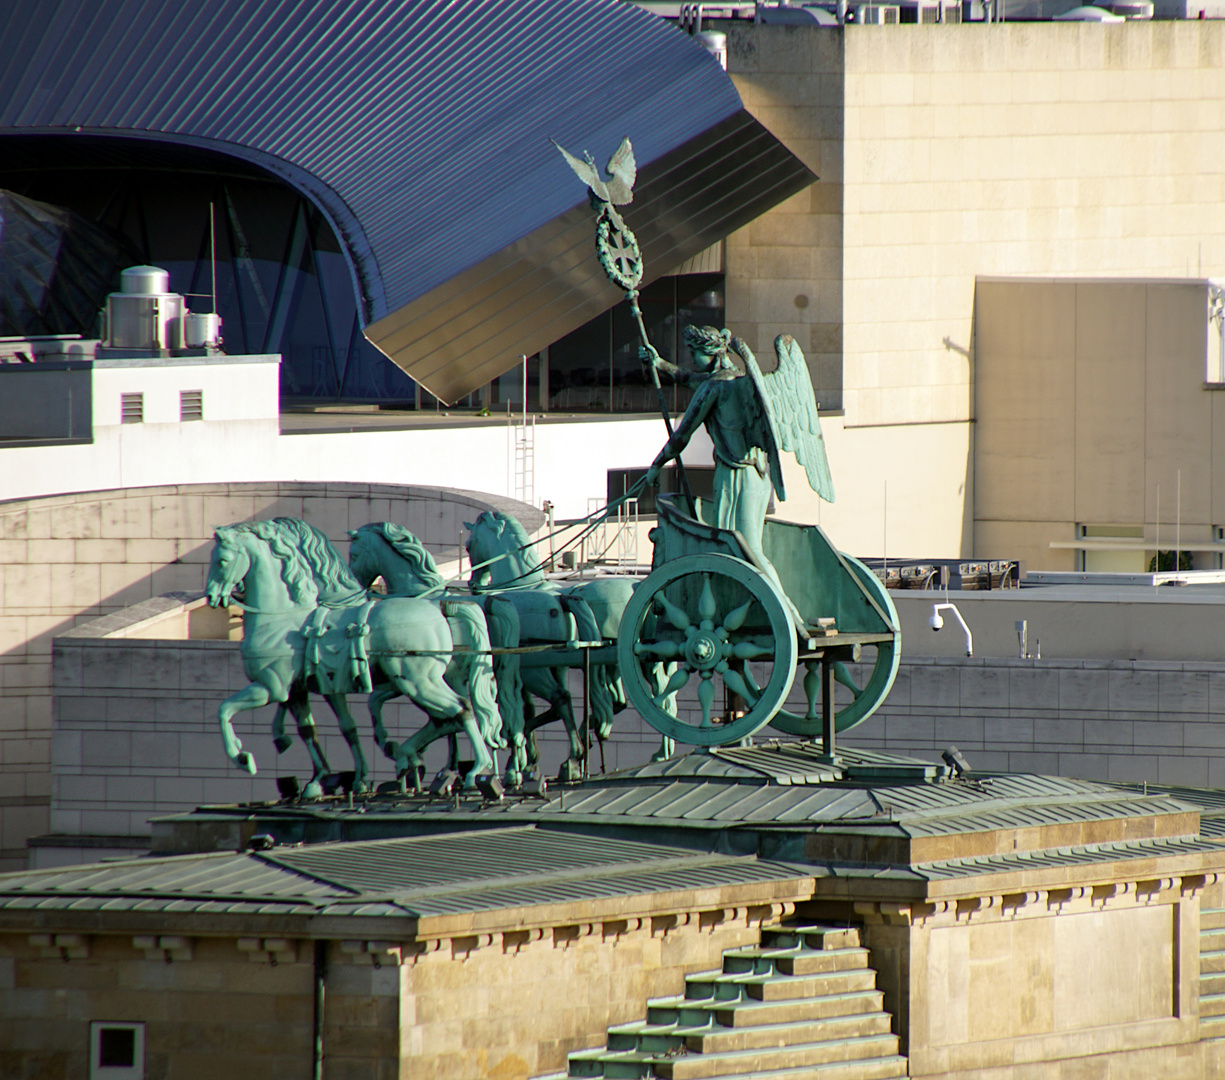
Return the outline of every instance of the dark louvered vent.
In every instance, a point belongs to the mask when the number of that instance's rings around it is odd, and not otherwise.
[[[185,390],[180,392],[180,422],[200,421],[203,419],[203,397],[202,390]]]
[[[144,422],[143,411],[143,393],[125,393],[121,395],[121,424],[138,424]]]

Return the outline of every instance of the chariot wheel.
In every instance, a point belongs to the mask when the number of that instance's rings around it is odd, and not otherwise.
[[[618,661],[628,701],[651,726],[680,742],[703,747],[739,742],[769,723],[784,703],[794,680],[798,653],[797,636],[786,599],[777,586],[748,563],[727,554],[705,553],[682,556],[654,570],[635,590],[625,610],[618,639]],[[697,705],[683,709],[693,720],[671,715],[667,700],[693,683]]]
[[[900,633],[895,633],[886,640],[862,646],[866,653],[860,660],[860,664],[871,665],[868,677],[853,699],[840,708],[835,707],[835,731],[841,733],[869,718],[883,702],[892,688],[900,662]],[[894,627],[899,626],[896,610],[884,586],[870,569],[854,558],[843,554],[843,559],[851,568],[871,597],[890,618]],[[788,734],[815,739],[823,734],[823,724],[820,715],[808,717],[780,709],[771,721],[771,726]],[[874,657],[869,654],[868,650],[874,650]]]

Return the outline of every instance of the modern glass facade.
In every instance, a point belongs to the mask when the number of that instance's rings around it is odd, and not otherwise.
[[[73,307],[79,325],[71,327],[13,309],[2,333],[80,332],[91,337],[107,293],[118,289],[122,266],[142,262],[169,270],[172,290],[185,294],[192,311],[216,310],[223,318],[224,349],[231,353],[281,353],[281,402],[287,407],[337,403],[377,403],[394,407],[435,409],[439,404],[362,336],[350,271],[335,236],[320,212],[290,186],[244,162],[197,148],[127,139],[69,139],[53,136],[25,136],[5,139],[5,157],[0,163],[0,188],[46,205],[43,218],[76,222],[76,233],[91,238],[91,251],[106,248],[108,258],[92,260],[92,274],[73,272]],[[656,413],[659,401],[638,357],[639,331],[624,302],[527,360],[527,408],[539,412]],[[675,363],[682,352],[680,329],[688,323],[723,325],[723,275],[692,274],[661,279],[644,289],[640,301],[650,340],[665,358]],[[524,369],[520,364],[458,404],[458,408],[523,409]],[[0,227],[0,281],[18,252],[29,263],[31,244],[16,244],[17,216],[12,212]],[[664,380],[670,409],[682,412],[690,393]],[[42,277],[53,281],[55,273],[43,266]]]

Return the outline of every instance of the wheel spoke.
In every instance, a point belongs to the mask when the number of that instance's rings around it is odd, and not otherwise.
[[[730,668],[723,672],[723,678],[725,685],[751,705],[755,705],[760,697],[760,690],[751,689],[736,669]]]
[[[714,617],[717,610],[715,599],[709,575],[705,575],[703,585],[698,604],[698,612],[704,629],[712,629]]]
[[[652,699],[658,707],[663,708],[663,702],[672,694],[679,691],[689,682],[690,672],[688,668],[682,665],[673,672],[663,690]]]
[[[737,659],[756,660],[770,658],[773,654],[773,649],[762,645],[752,640],[744,640],[730,646],[730,656]]]
[[[743,624],[754,602],[751,597],[747,602],[733,610],[723,621],[723,629],[729,632],[733,632],[739,629]]]
[[[634,650],[637,656],[648,656],[662,660],[674,660],[683,652],[682,648],[678,642],[665,639],[661,641],[635,643]]]
[[[653,599],[662,608],[669,622],[678,630],[687,630],[691,625],[690,620],[684,611],[672,603],[661,592]]]
[[[697,688],[697,695],[702,713],[701,727],[706,728],[711,727],[711,715],[715,692],[712,676],[712,672],[704,671],[701,675],[701,679]]]

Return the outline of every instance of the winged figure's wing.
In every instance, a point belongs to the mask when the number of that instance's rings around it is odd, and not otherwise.
[[[779,499],[784,501],[786,497],[781,465],[778,426],[773,399],[767,388],[766,379],[750,349],[739,339],[733,338],[731,344],[733,349],[745,363],[746,375],[753,388],[757,414],[752,423],[754,428],[753,443],[765,451],[768,461],[771,482]]]
[[[558,150],[581,180],[590,188],[603,187],[603,182],[596,169],[586,161],[573,156],[554,140],[549,139]]]
[[[799,347],[789,335],[780,335],[774,342],[778,361],[777,370],[764,377],[764,388],[773,409],[777,438],[781,449],[792,452],[805,470],[810,485],[825,501],[834,502],[835,495],[811,380],[803,355]]]
[[[633,198],[633,188],[636,178],[636,163],[632,146],[629,139],[625,138],[611,158],[607,170],[612,179],[607,185],[610,202],[617,205],[629,204]]]

